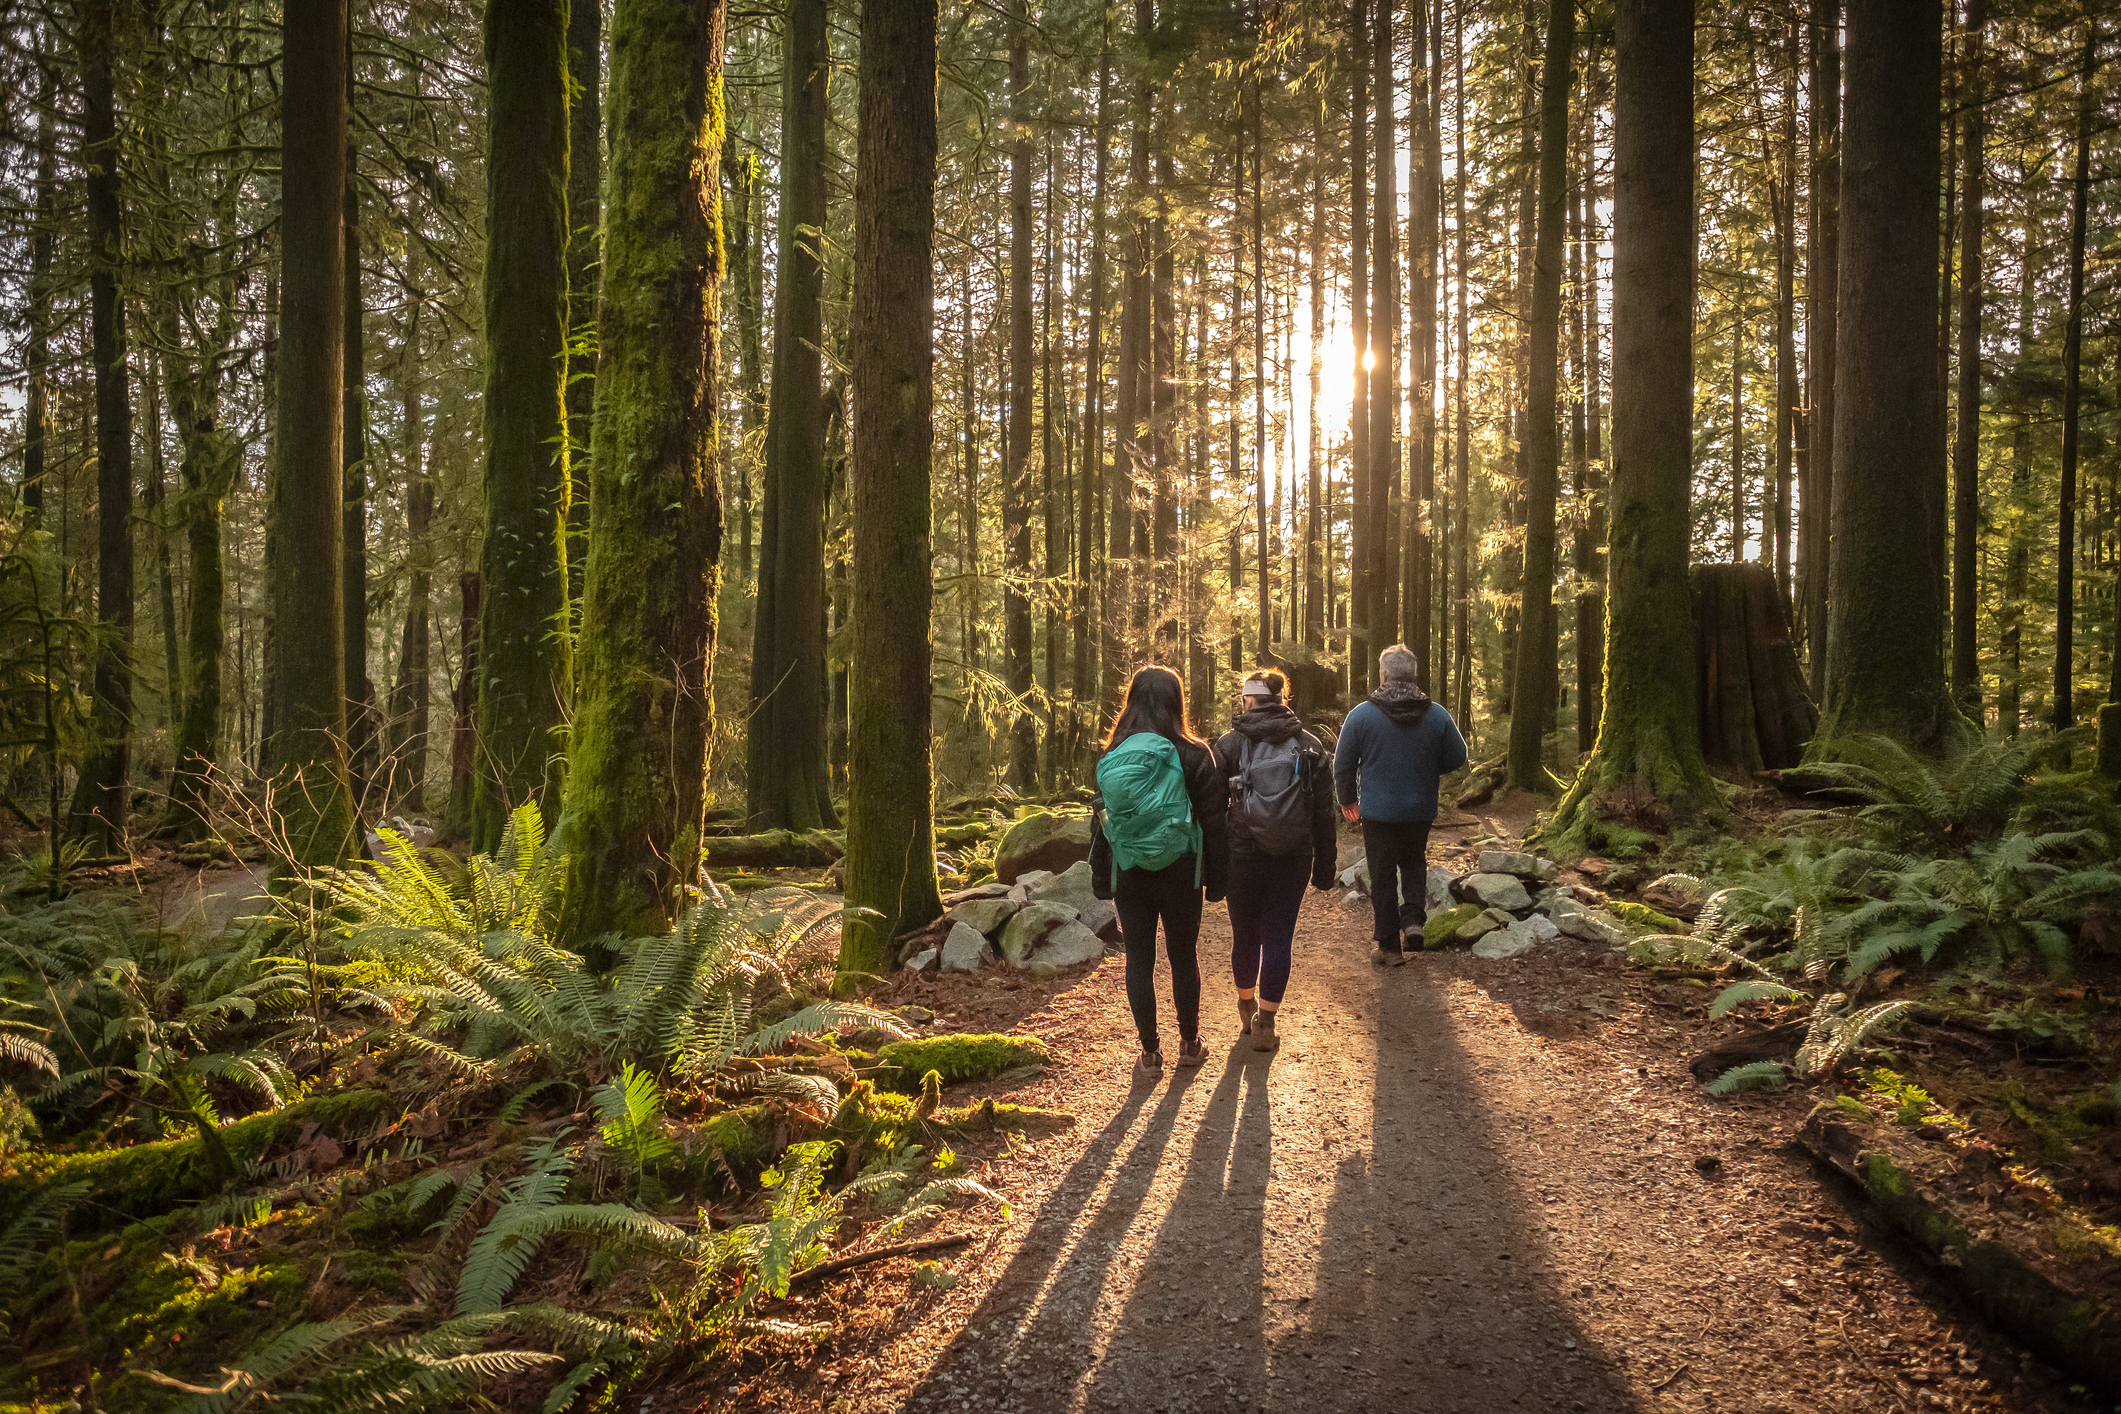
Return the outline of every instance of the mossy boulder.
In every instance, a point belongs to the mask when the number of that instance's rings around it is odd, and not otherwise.
[[[101,1218],[138,1218],[163,1213],[176,1204],[208,1196],[221,1188],[223,1182],[205,1146],[195,1137],[74,1153],[40,1153],[22,1156],[0,1180],[0,1211],[11,1211],[34,1191],[79,1181],[88,1185],[88,1195],[75,1207],[75,1226]],[[257,1160],[278,1143],[294,1141],[307,1121],[343,1141],[380,1126],[391,1114],[395,1102],[382,1091],[362,1089],[315,1097],[223,1126],[217,1133],[238,1167]]]
[[[1443,947],[1457,940],[1454,936],[1461,927],[1482,916],[1483,908],[1476,903],[1462,903],[1440,911],[1428,919],[1422,930],[1423,946],[1426,951]]]
[[[1030,813],[1010,827],[995,851],[995,877],[1003,883],[1014,884],[1023,874],[1040,871],[1058,874],[1090,856],[1091,823],[1087,815],[1064,816],[1040,811]]]
[[[877,1060],[896,1070],[880,1070],[878,1080],[893,1089],[910,1093],[918,1090],[922,1077],[930,1070],[938,1071],[945,1085],[988,1080],[1009,1071],[1043,1064],[1049,1057],[1049,1050],[1041,1039],[1026,1035],[998,1034],[953,1034],[893,1042],[878,1050]]]
[[[1619,900],[1609,900],[1607,910],[1636,933],[1675,934],[1684,935],[1690,931],[1689,925],[1679,919],[1642,904]]]

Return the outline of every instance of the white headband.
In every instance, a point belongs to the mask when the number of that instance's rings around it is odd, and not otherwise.
[[[1264,679],[1257,677],[1253,677],[1246,680],[1241,690],[1241,695],[1273,698],[1280,695],[1271,689]]]

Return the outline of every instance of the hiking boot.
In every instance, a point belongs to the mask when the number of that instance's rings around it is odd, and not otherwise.
[[[1237,1000],[1237,1008],[1240,1020],[1240,1034],[1249,1034],[1258,1005],[1254,998],[1242,997]]]
[[[1382,967],[1400,967],[1405,965],[1405,953],[1400,949],[1395,948],[1389,949],[1380,944],[1373,951],[1371,958],[1373,964]]]
[[[1181,1040],[1176,1066],[1183,1068],[1199,1067],[1205,1059],[1205,1046],[1199,1039]]]
[[[1153,1081],[1161,1077],[1163,1066],[1163,1058],[1160,1050],[1144,1051],[1132,1070],[1132,1076],[1137,1081]]]
[[[1279,1042],[1277,1031],[1277,1013],[1272,1011],[1263,1011],[1255,1018],[1251,1031],[1253,1039],[1252,1048],[1256,1051],[1271,1051],[1278,1048]]]

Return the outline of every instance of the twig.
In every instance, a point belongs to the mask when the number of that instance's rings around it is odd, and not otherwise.
[[[966,1245],[974,1240],[973,1233],[926,1239],[898,1244],[848,1256],[837,1257],[817,1264],[793,1274],[788,1280],[791,1289],[809,1282],[816,1281],[868,1263]]]
[[[1669,1374],[1662,1379],[1652,1384],[1651,1388],[1653,1392],[1660,1392],[1675,1381],[1690,1369],[1690,1362],[1683,1361]]]

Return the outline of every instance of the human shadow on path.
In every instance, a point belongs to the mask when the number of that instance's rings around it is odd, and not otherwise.
[[[1012,1407],[1010,1386],[1045,1389],[1059,1373],[1085,1365],[1093,1314],[1115,1257],[1154,1183],[1179,1110],[1197,1072],[1181,1069],[1157,1092],[1138,1084],[1041,1204],[1019,1249],[959,1334],[901,1406],[910,1411],[957,1407],[987,1411]],[[1053,1407],[1033,1393],[1021,1407],[1031,1410]],[[1158,1102],[1143,1120],[1140,1111],[1153,1092]],[[1102,1187],[1106,1188],[1094,1214],[1086,1215]],[[1132,1146],[1119,1153],[1141,1118]]]

